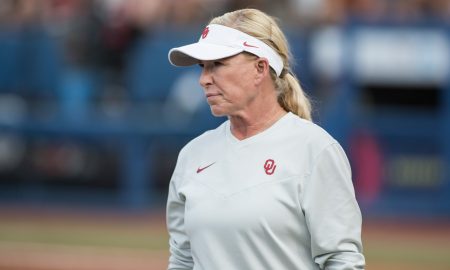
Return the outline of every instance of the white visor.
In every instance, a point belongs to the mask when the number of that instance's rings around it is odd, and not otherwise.
[[[245,51],[253,54],[259,57],[266,58],[278,77],[281,73],[283,68],[283,62],[280,56],[268,45],[256,38],[240,31],[232,28],[216,24],[209,24],[203,31],[198,42],[180,47],[172,48],[168,54],[169,60],[172,65],[179,66],[187,66],[200,63],[198,61],[207,61],[216,60],[236,55]]]

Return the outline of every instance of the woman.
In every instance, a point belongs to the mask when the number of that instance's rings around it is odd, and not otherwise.
[[[341,147],[329,134],[311,122],[310,105],[289,65],[289,50],[285,37],[273,19],[261,11],[253,9],[245,9],[225,14],[212,20],[202,33],[199,42],[170,50],[169,59],[173,65],[182,66],[198,64],[202,67],[200,82],[214,116],[226,116],[230,119],[214,130],[208,131],[192,141],[182,149],[170,184],[167,207],[167,224],[170,237],[170,256],[168,269],[239,270],[268,269],[272,270],[295,269],[363,269],[365,265],[360,236],[361,232],[361,214],[354,195],[349,164]]]

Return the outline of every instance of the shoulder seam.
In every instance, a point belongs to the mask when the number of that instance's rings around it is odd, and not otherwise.
[[[318,161],[320,156],[329,148],[335,145],[339,145],[339,144],[334,138],[330,143],[326,144],[317,154],[314,158],[313,156],[313,161],[311,166],[306,174],[306,175],[308,178],[311,174]]]

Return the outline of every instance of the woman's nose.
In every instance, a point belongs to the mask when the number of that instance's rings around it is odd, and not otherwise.
[[[204,88],[212,84],[212,77],[211,70],[205,67],[201,69],[203,70],[202,71],[199,80],[200,85]]]

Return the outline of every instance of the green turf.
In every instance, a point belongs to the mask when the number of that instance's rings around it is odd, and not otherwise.
[[[167,235],[163,232],[156,232],[149,229],[148,232],[136,232],[116,229],[116,230],[96,228],[45,228],[22,225],[6,224],[0,224],[0,241],[15,242],[43,243],[48,244],[76,245],[83,246],[100,246],[119,247],[143,249],[156,250],[167,250]]]

